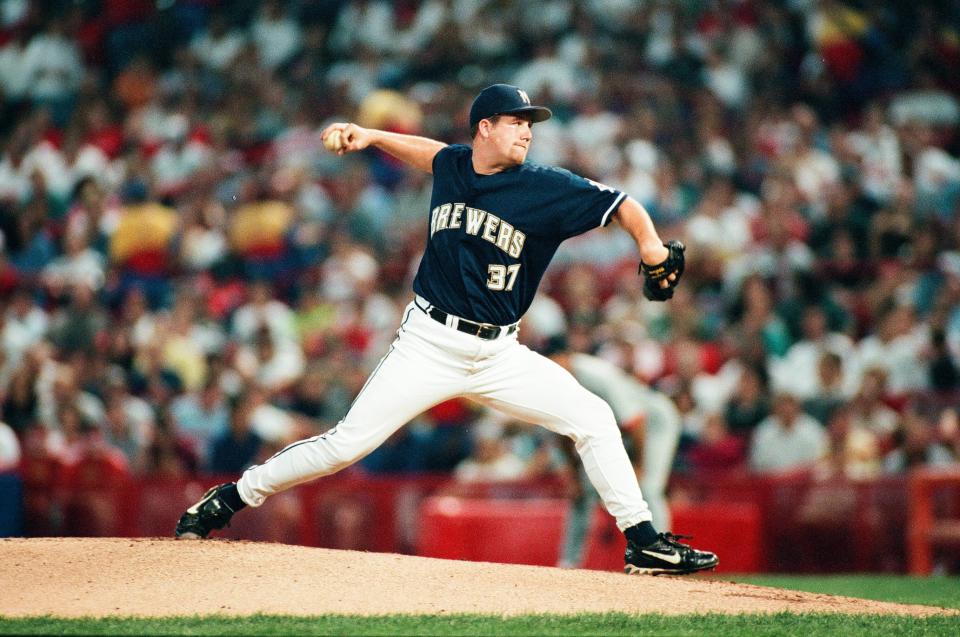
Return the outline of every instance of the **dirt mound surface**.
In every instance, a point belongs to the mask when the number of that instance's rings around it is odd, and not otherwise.
[[[454,561],[397,555],[333,550],[276,544],[217,540],[40,538],[0,540],[0,616],[54,615],[63,617],[127,615],[158,616],[205,614],[247,615],[258,613],[302,615],[348,614],[365,615],[396,613],[427,614],[474,613],[498,614],[606,612],[679,614],[683,613],[818,612],[925,615],[953,612],[926,606],[897,604],[781,590],[692,577],[631,577],[618,573]]]

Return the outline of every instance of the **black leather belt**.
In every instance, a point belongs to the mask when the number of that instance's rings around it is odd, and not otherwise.
[[[484,340],[494,340],[502,336],[506,336],[514,333],[518,327],[518,323],[503,327],[495,325],[475,322],[459,317],[453,317],[455,322],[454,328],[461,332],[475,336]],[[448,319],[451,315],[444,311],[432,305],[426,308],[421,307],[418,301],[417,307],[426,313],[429,317],[442,324],[447,325]]]

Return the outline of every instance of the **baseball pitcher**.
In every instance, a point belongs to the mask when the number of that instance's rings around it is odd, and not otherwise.
[[[533,138],[532,125],[552,116],[548,108],[532,105],[526,93],[513,85],[495,84],[479,92],[470,109],[472,145],[447,145],[427,138],[364,128],[352,123],[333,123],[321,133],[326,145],[340,155],[373,146],[434,177],[430,209],[427,214],[428,242],[413,284],[414,297],[405,310],[395,340],[367,380],[343,419],[327,433],[291,444],[264,463],[247,469],[237,481],[213,487],[181,516],[175,532],[178,537],[205,538],[213,530],[223,528],[235,513],[246,506],[259,507],[267,497],[307,481],[337,472],[368,454],[417,414],[451,397],[462,396],[570,437],[603,504],[627,538],[626,573],[689,573],[717,567],[718,556],[680,543],[676,535],[656,532],[610,407],[557,364],[517,342],[518,323],[529,306],[548,265],[562,241],[615,220],[637,241],[646,298],[659,301],[670,299],[684,269],[684,247],[678,242],[663,244],[644,208],[624,193],[561,169],[524,162]]]

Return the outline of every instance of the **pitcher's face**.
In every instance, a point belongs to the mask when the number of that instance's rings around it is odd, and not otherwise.
[[[533,138],[532,131],[532,124],[528,116],[520,115],[500,115],[493,123],[490,129],[490,140],[506,163],[518,165],[524,162]]]

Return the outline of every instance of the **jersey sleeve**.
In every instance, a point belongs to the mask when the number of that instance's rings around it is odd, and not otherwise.
[[[545,181],[550,191],[547,195],[551,202],[553,234],[561,240],[575,236],[609,223],[614,212],[626,197],[625,193],[611,187],[585,178],[563,169],[549,169],[549,178]]]

